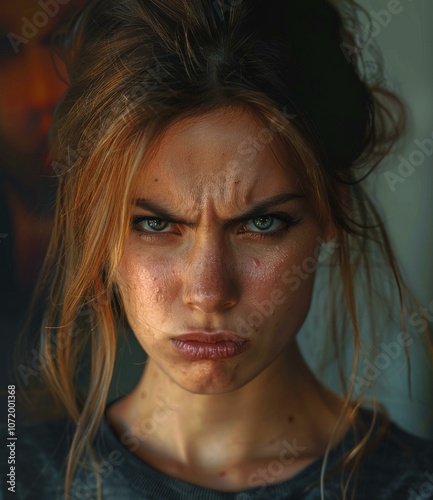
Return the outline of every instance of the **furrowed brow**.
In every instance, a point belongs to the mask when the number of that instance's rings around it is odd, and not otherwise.
[[[258,217],[264,214],[268,209],[295,199],[305,198],[305,195],[294,193],[281,193],[265,200],[259,202],[240,215],[229,219],[224,220],[225,225],[229,226]],[[142,198],[137,198],[133,200],[134,206],[143,210],[146,210],[150,212],[158,218],[168,222],[186,225],[192,228],[195,224],[190,221],[182,219],[165,207],[148,199]]]
[[[188,226],[192,226],[191,222],[180,218],[168,209],[159,204],[147,199],[143,198],[137,198],[133,200],[133,205],[136,207],[150,212],[158,218],[162,219],[169,222],[174,223],[183,224]]]
[[[296,199],[304,198],[305,196],[301,194],[293,193],[283,193],[257,203],[242,214],[234,218],[225,221],[229,224],[233,224],[255,218],[260,216],[264,214],[268,209],[273,207],[287,202]]]

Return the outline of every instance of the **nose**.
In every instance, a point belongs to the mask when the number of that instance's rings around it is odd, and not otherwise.
[[[204,235],[198,236],[189,251],[183,275],[183,301],[189,308],[201,311],[206,314],[221,312],[232,307],[239,301],[239,281],[236,275],[236,268],[232,253],[227,243],[213,233]]]

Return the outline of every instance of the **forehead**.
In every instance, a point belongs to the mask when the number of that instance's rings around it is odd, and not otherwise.
[[[293,161],[288,152],[277,138],[277,130],[260,123],[253,113],[242,109],[223,108],[203,115],[186,118],[168,127],[155,143],[153,154],[143,167],[139,190],[154,193],[163,187],[166,192],[171,189],[174,195],[187,191],[203,197],[211,191],[215,196],[241,194],[246,202],[257,191],[268,189],[277,189],[282,184],[296,188],[298,183],[295,171],[290,165]]]

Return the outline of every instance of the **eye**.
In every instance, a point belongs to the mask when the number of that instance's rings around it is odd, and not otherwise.
[[[301,219],[298,219],[286,213],[280,213],[278,214],[267,214],[256,217],[245,222],[240,228],[237,234],[243,234],[252,238],[277,238],[282,237],[284,232],[286,232],[291,228],[301,223]],[[132,220],[132,230],[149,239],[160,237],[169,235],[176,232],[169,228],[173,223],[160,218],[141,216],[135,216]]]
[[[161,219],[157,218],[141,217],[135,217],[133,220],[133,228],[138,231],[145,232],[147,231],[152,232],[163,232],[167,227],[170,223]]]
[[[301,219],[297,219],[286,213],[282,213],[280,214],[268,214],[257,217],[248,221],[243,227],[241,232],[247,234],[249,233],[252,237],[265,238],[275,238],[282,237],[284,232],[301,223]]]
[[[273,217],[269,215],[265,215],[252,219],[252,223],[255,227],[261,231],[266,231],[270,229],[275,223],[278,220]]]

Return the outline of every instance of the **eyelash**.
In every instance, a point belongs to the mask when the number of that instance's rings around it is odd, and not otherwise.
[[[256,238],[263,239],[275,239],[280,238],[293,227],[298,225],[302,222],[301,219],[297,218],[285,213],[277,213],[275,214],[264,214],[253,218],[246,221],[245,224],[249,222],[253,221],[262,217],[270,217],[283,223],[282,227],[274,231],[268,232],[243,231],[241,234],[249,233],[251,235]],[[132,219],[132,230],[140,235],[148,239],[152,239],[156,237],[167,236],[171,233],[167,233],[155,231],[150,231],[140,228],[140,223],[147,221],[154,221],[167,222],[162,219],[156,217],[144,216],[134,216]]]

